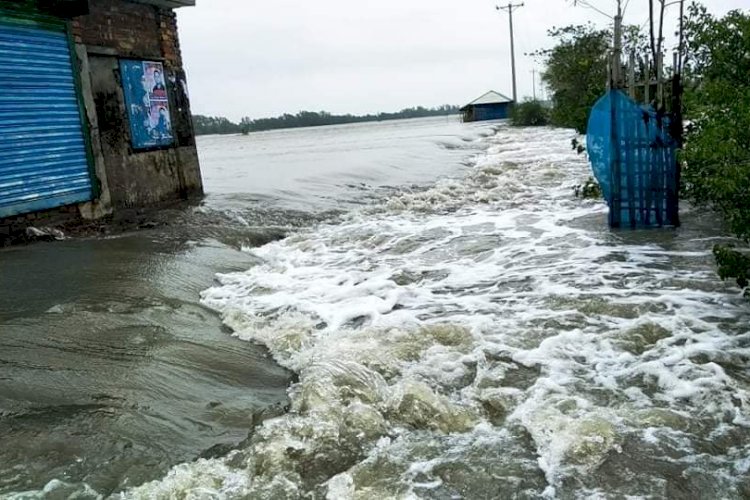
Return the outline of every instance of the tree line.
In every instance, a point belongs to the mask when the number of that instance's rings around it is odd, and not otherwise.
[[[750,241],[750,56],[750,12],[739,10],[732,11],[722,17],[713,16],[701,3],[693,2],[687,9],[682,19],[684,42],[682,56],[685,62],[682,83],[684,87],[684,119],[688,123],[679,157],[682,168],[682,197],[699,206],[714,210],[723,217],[728,227],[744,245],[738,246],[718,245],[714,250],[722,279],[733,279],[750,294],[750,251],[747,246]],[[546,67],[542,77],[551,94],[552,108],[541,121],[535,116],[546,111],[537,106],[521,108],[518,117],[519,124],[526,125],[532,118],[541,125],[547,120],[553,125],[576,129],[580,134],[585,134],[589,114],[596,101],[606,92],[607,56],[613,37],[612,29],[597,29],[589,24],[552,29],[549,34],[556,42],[552,49],[536,52]],[[648,46],[647,37],[636,28],[626,29],[625,54],[631,48],[642,53]]]
[[[360,115],[347,114],[343,115],[338,115],[323,111],[318,112],[302,111],[295,114],[284,114],[278,117],[254,119],[247,117],[236,123],[224,117],[218,117],[199,115],[193,115],[193,122],[196,135],[221,134],[246,134],[253,132],[281,129],[296,128],[378,121],[452,115],[458,113],[460,107],[452,105],[443,105],[435,108],[415,107],[407,108],[397,112]]]

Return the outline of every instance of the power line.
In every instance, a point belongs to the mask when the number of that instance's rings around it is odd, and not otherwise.
[[[630,1],[631,0],[626,0],[626,2],[624,6],[623,7],[622,12],[623,18],[625,14],[629,5]]]
[[[602,15],[610,19],[614,19],[614,17],[604,11],[593,5],[587,0],[574,0],[574,6],[577,6],[579,4],[584,7],[593,10]]]

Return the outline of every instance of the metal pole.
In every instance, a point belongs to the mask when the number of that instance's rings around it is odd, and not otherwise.
[[[509,3],[506,7],[496,7],[497,10],[506,10],[509,14],[510,37],[511,47],[511,60],[513,95],[513,101],[517,103],[517,87],[516,72],[515,57],[514,40],[513,17],[513,11],[524,6],[524,3],[516,4]]]
[[[533,84],[532,82],[533,88],[533,100],[535,101],[537,100],[536,89],[536,71],[534,68],[532,71]]]
[[[662,108],[664,103],[664,97],[663,74],[663,53],[657,53],[656,69],[657,77],[657,110]]]
[[[647,54],[644,59],[645,60],[644,95],[644,101],[646,105],[651,105],[651,98],[650,94],[651,90],[651,63]]]
[[[609,220],[610,227],[617,228],[621,227],[622,221],[622,173],[621,140],[624,130],[621,130],[618,118],[618,109],[620,101],[618,93],[612,93],[610,97],[611,103],[611,124],[610,137],[612,150],[611,167],[611,184],[612,190],[611,194]],[[622,18],[621,1],[618,0],[618,11],[614,21],[614,48],[611,60],[611,84],[613,89],[620,89],[622,84],[620,76],[621,72],[622,30]],[[632,186],[628,185],[629,196],[632,196]],[[632,203],[628,203],[629,208],[632,212]],[[631,214],[631,225],[635,222]]]
[[[635,51],[631,51],[629,56],[628,73],[628,80],[629,94],[631,98],[636,99],[635,69],[636,59],[635,55]]]
[[[621,0],[618,0],[618,10],[614,20],[614,51],[613,72],[614,88],[622,88],[623,82],[621,71],[622,67],[622,15]]]
[[[517,95],[517,90],[516,71],[515,60],[514,39],[513,22],[513,18],[511,4],[509,4],[509,19],[510,31],[511,53],[512,77],[513,99],[516,104],[518,102]]]

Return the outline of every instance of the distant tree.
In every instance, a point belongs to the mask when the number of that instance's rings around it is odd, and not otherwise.
[[[240,132],[240,126],[223,117],[215,117],[200,115],[193,115],[193,122],[196,135],[223,134],[230,134]]]
[[[543,126],[549,124],[549,110],[542,105],[542,103],[536,100],[530,100],[517,104],[512,107],[510,119],[511,126]]]
[[[557,126],[573,128],[580,133],[585,133],[590,110],[594,104],[606,91],[607,69],[607,55],[611,39],[611,31],[595,29],[592,25],[576,25],[559,28],[554,28],[547,32],[549,36],[556,40],[557,44],[551,49],[539,51],[534,54],[542,59],[546,66],[542,79],[550,90],[553,107],[550,118],[552,123]]]
[[[435,108],[427,108],[421,107],[409,108],[393,113],[383,113],[363,115],[336,115],[323,111],[318,112],[302,111],[295,114],[284,114],[278,117],[253,119],[245,116],[240,123],[240,128],[243,133],[280,129],[307,127],[390,120],[416,118],[457,114],[459,110],[458,106],[445,105]]]
[[[241,134],[244,135],[248,135],[251,129],[250,124],[250,119],[245,117],[246,118],[242,118],[239,125]]]
[[[404,109],[398,112],[361,115],[335,115],[325,111],[314,112],[308,111],[301,111],[293,115],[288,113],[277,117],[254,119],[247,117],[242,118],[239,124],[232,122],[226,118],[194,115],[193,119],[196,135],[217,134],[234,134],[238,133],[247,134],[254,132],[280,129],[342,124],[426,117],[451,115],[459,112],[458,106],[448,105],[444,105],[434,108],[415,107]]]

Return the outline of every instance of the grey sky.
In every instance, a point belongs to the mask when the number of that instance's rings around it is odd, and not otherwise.
[[[302,110],[325,110],[337,113],[361,113],[396,110],[417,105],[464,104],[490,89],[511,95],[508,19],[506,12],[497,12],[493,0],[334,0],[302,1],[198,0],[198,7],[178,10],[180,33],[194,113],[226,116],[237,121],[243,115],[255,118]],[[589,21],[605,26],[610,20],[586,8],[572,6],[572,0],[525,0],[526,6],[515,12],[519,97],[531,96],[534,59],[523,54],[551,45],[545,33],[549,27]],[[647,0],[631,0],[626,13],[626,23],[640,24],[647,19]],[[733,8],[747,8],[747,0],[709,0],[704,2],[713,12],[722,13]],[[616,0],[589,0],[594,5],[606,11],[614,10]]]

